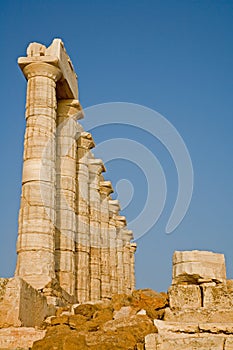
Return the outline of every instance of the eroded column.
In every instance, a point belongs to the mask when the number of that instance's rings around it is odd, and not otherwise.
[[[118,293],[118,281],[117,260],[117,236],[116,217],[118,216],[120,208],[119,201],[110,199],[109,202],[109,246],[110,252],[109,250],[110,268],[110,276],[111,294],[115,294]]]
[[[101,255],[100,224],[101,215],[100,208],[100,194],[99,190],[100,182],[100,177],[101,173],[105,170],[102,160],[93,158],[89,160],[89,190],[90,212],[89,210],[90,218],[90,300],[97,300],[101,298],[101,272],[100,267]]]
[[[61,76],[60,70],[56,67],[45,62],[34,62],[29,58],[23,69],[24,74],[28,80],[27,91],[26,114],[26,129],[24,145],[24,158],[22,182],[22,191],[19,221],[17,248],[18,257],[16,270],[16,274],[24,279],[35,288],[42,289],[55,275],[54,245],[55,227],[55,181],[56,151],[55,141],[56,127],[56,111],[57,107],[56,92],[56,82]]]
[[[77,224],[75,244],[76,246],[75,260],[76,272],[76,294],[78,302],[84,302],[89,300],[90,292],[90,270],[89,272],[90,264],[90,230],[89,207],[89,173],[88,162],[90,149],[94,147],[94,142],[90,133],[86,132],[82,132],[78,139],[77,155],[76,196],[76,206]]]
[[[56,275],[61,287],[71,295],[75,295],[75,281],[76,277],[75,266],[75,245],[76,223],[76,177],[77,149],[77,143],[76,138],[78,130],[77,120],[82,118],[81,107],[78,100],[70,99],[58,100],[57,118],[56,153],[56,223],[55,246],[55,265]]]
[[[131,255],[130,253],[131,267],[131,288],[132,292],[134,290],[136,286],[135,275],[135,253],[137,248],[137,244],[135,243],[130,243],[130,251]]]
[[[110,247],[109,224],[109,196],[113,191],[112,185],[110,181],[100,181],[101,211],[101,219],[100,226],[101,234],[100,232],[101,246],[101,299],[111,299],[110,271]]]
[[[133,236],[133,234],[131,230],[128,230],[124,229],[122,233],[123,243],[123,256],[124,276],[124,289],[125,289],[124,293],[129,294],[131,291],[131,284],[132,286],[131,277],[132,279],[131,272],[131,255],[130,248],[131,250],[131,245],[130,241],[132,240]]]
[[[116,217],[117,235],[117,268],[118,288],[118,294],[125,293],[125,287],[124,268],[124,238],[123,240],[124,233],[124,229],[126,226],[126,218],[123,216],[118,216]]]

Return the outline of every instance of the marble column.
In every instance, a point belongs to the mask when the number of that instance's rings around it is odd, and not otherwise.
[[[134,290],[136,286],[135,275],[135,253],[137,248],[137,244],[135,243],[130,243],[130,248],[131,246],[130,250],[131,264],[131,291],[133,291]]]
[[[125,228],[122,232],[123,244],[123,256],[124,276],[124,293],[128,294],[131,293],[131,254],[130,250],[131,248],[131,244],[130,242],[133,238],[133,234],[131,230],[127,230]]]
[[[100,207],[100,177],[101,173],[105,170],[102,160],[98,159],[90,158],[89,161],[89,190],[90,212],[89,210],[90,218],[90,300],[99,300],[101,297],[101,269],[100,271],[101,251],[100,247],[101,245],[100,234],[101,230],[100,225],[101,216]]]
[[[118,216],[120,215],[116,216],[117,236],[117,268],[118,288],[118,293],[120,294],[125,293],[125,287],[124,268],[124,241],[123,237],[124,233],[124,228],[126,228],[126,218],[123,216]]]
[[[113,191],[112,185],[110,181],[101,181],[100,183],[101,211],[101,220],[100,224],[101,234],[100,238],[101,240],[101,299],[111,299],[110,271],[110,248],[109,225],[109,196]]]
[[[109,246],[110,252],[109,250],[110,271],[110,276],[111,294],[115,294],[118,293],[118,281],[117,260],[117,235],[116,218],[119,213],[120,208],[119,201],[110,199],[109,202]]]
[[[55,265],[56,275],[61,287],[73,297],[75,294],[75,280],[76,276],[75,269],[75,245],[76,223],[76,177],[77,149],[77,143],[76,138],[78,130],[77,120],[83,118],[82,109],[78,100],[69,99],[58,100],[57,119],[56,151],[56,223],[55,246]]]
[[[90,149],[94,147],[94,142],[90,133],[82,131],[77,141],[77,152],[76,197],[76,209],[77,225],[75,242],[76,248],[75,246],[76,276],[76,294],[78,302],[84,302],[89,300],[90,292],[90,270],[89,272],[90,264],[90,230],[89,207],[89,175],[88,160],[90,156]]]
[[[55,245],[55,199],[56,198],[55,189],[56,145],[55,147],[56,123],[56,111],[57,107],[56,92],[56,82],[61,78],[61,71],[55,66],[44,61],[35,61],[32,57],[28,57],[22,69],[28,81],[27,88],[26,115],[26,128],[24,146],[24,159],[22,181],[22,192],[20,209],[17,248],[18,258],[17,260],[16,275],[21,277],[35,288],[40,289],[44,287],[52,278],[55,278],[55,261],[54,257]]]

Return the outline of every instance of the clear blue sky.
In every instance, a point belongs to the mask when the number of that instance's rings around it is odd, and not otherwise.
[[[167,178],[168,196],[164,212],[156,225],[137,242],[136,266],[137,288],[148,287],[159,290],[166,290],[171,280],[171,258],[174,250],[205,249],[224,253],[227,261],[228,277],[233,279],[233,165],[232,158],[233,142],[232,138],[233,124],[233,41],[233,1],[207,0],[193,1],[189,0],[119,1],[59,1],[28,1],[1,1],[0,14],[1,56],[1,88],[0,186],[1,190],[0,211],[0,277],[13,276],[16,261],[15,246],[17,234],[17,219],[21,186],[23,139],[25,125],[24,114],[26,83],[17,65],[17,57],[24,56],[28,42],[36,41],[49,45],[54,37],[62,37],[79,77],[80,101],[84,107],[106,102],[119,101],[135,103],[154,109],[167,118],[181,134],[189,150],[192,159],[195,176],[193,198],[187,214],[177,229],[170,235],[166,235],[164,229],[174,203],[177,187],[176,171],[169,155],[158,141],[150,139],[149,135],[136,130],[130,137],[142,143],[153,152],[160,161]],[[121,177],[129,179],[134,185],[134,197],[123,213],[130,218],[137,214],[144,199],[145,176],[129,162],[119,164],[113,161],[108,164],[107,176],[115,184]],[[92,132],[97,142],[112,137],[126,137],[133,131],[121,126]]]

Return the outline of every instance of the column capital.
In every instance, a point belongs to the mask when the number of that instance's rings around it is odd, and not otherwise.
[[[112,193],[114,192],[111,181],[100,181],[100,193],[107,196],[107,197]]]
[[[83,118],[84,116],[83,110],[79,100],[73,99],[61,99],[56,102],[58,102],[57,111],[57,115],[60,117],[75,117],[75,120],[78,120]]]
[[[110,199],[109,202],[109,209],[110,213],[115,214],[117,215],[121,208],[120,207],[119,201],[118,200],[114,200]]]
[[[134,243],[130,243],[131,252],[134,253],[135,253],[137,248],[137,244],[133,242]]]
[[[78,148],[82,148],[87,150],[95,147],[95,144],[91,134],[88,132],[81,132],[81,133],[77,140],[77,144]]]
[[[103,161],[100,159],[99,159],[92,158],[88,159],[88,164],[90,173],[93,174],[100,175],[101,173],[106,171]]]
[[[116,218],[116,223],[119,228],[123,228],[126,227],[127,223],[126,221],[126,217],[125,216],[117,215]]]
[[[127,241],[127,243],[131,244],[130,243],[130,242],[133,238],[133,232],[132,230],[124,229],[125,230],[121,230],[123,231],[122,234],[123,239]]]
[[[51,64],[44,62],[37,62],[29,61],[29,63],[23,67],[23,72],[27,80],[33,77],[40,76],[48,77],[56,82],[61,78],[62,74],[61,70],[57,67]]]

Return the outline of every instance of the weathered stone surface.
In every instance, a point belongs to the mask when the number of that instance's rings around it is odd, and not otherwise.
[[[141,290],[137,290],[132,293],[132,306],[137,309],[138,312],[140,309],[144,309],[149,317],[153,319],[155,319],[159,318],[159,319],[163,318],[165,308],[168,306],[168,297],[166,293],[159,293],[154,291],[150,289],[145,289]]]
[[[179,322],[167,322],[159,320],[154,320],[154,324],[158,330],[158,332],[160,335],[168,333],[186,333],[190,334],[197,333],[199,332],[199,328],[198,323],[192,323],[191,320],[188,322],[183,323]]]
[[[67,326],[66,325],[62,325],[60,326],[54,327],[48,330],[44,339],[34,342],[33,347],[32,345],[32,350],[49,350],[53,349],[60,350],[82,350],[89,349],[86,344],[85,338],[83,335],[79,335],[76,331],[72,330]]]
[[[11,327],[9,328],[4,328],[0,329],[0,349],[8,350],[25,349],[31,348],[34,342],[43,338],[44,338],[46,331],[28,327],[21,327],[13,328],[15,327]]]
[[[224,338],[222,337],[216,337],[208,335],[206,337],[194,336],[190,336],[184,335],[186,336],[176,335],[178,336],[168,337],[163,337],[158,336],[155,350],[192,350],[196,349],[201,350],[223,350],[224,342]]]
[[[173,312],[171,309],[167,308],[164,315],[164,320],[170,322],[179,322],[183,323],[187,322],[200,323],[232,323],[233,321],[233,310],[219,310],[206,308],[194,309],[174,310]]]
[[[199,286],[193,285],[175,285],[173,286],[172,286],[168,289],[169,305],[171,309],[182,309],[191,308],[195,309],[196,308],[200,308],[202,305],[202,301],[201,290]]]
[[[27,327],[40,326],[45,317],[49,316],[50,312],[55,311],[48,307],[46,299],[41,293],[34,289],[23,280],[18,277],[8,279],[8,283],[2,289],[2,296],[0,302],[0,328],[13,326],[18,327],[22,326]]]
[[[226,340],[224,350],[233,350],[233,337],[228,337]]]
[[[198,326],[201,332],[204,332],[216,334],[222,333],[227,334],[233,334],[233,323],[200,323]]]
[[[227,281],[227,283],[225,284],[220,284],[216,286],[206,286],[208,287],[203,286],[203,306],[207,308],[210,307],[220,309],[232,309],[233,305],[233,281]]]
[[[191,284],[199,284],[205,282],[209,282],[213,281],[218,282],[226,282],[226,275],[225,260],[224,255],[206,251],[196,251],[176,251],[173,256],[173,278],[172,283],[173,285],[186,283]]]
[[[156,333],[152,333],[147,335],[146,334],[145,341],[145,350],[156,350],[157,346],[157,340],[158,334]]]
[[[116,210],[110,211],[111,201],[110,194],[113,190],[110,181],[106,181],[101,173],[105,170],[104,164],[89,151],[95,146],[91,133],[85,132],[77,120],[83,118],[83,112],[78,97],[78,82],[72,63],[60,39],[55,39],[48,48],[39,43],[31,43],[27,50],[27,57],[19,58],[18,63],[27,80],[26,123],[21,203],[19,217],[17,248],[18,255],[16,273],[36,289],[41,290],[56,278],[63,290],[80,303],[90,300],[110,299],[113,293],[131,293],[135,286],[134,265],[134,255],[137,246],[131,242],[133,232],[126,230],[126,219],[119,215],[119,206],[114,205]],[[56,295],[45,295],[51,304],[58,306],[64,302]]]
[[[130,306],[123,306],[125,307],[120,307],[122,308],[118,311],[114,311],[113,315],[113,319],[115,320],[129,317],[136,314],[136,310],[134,309]]]

